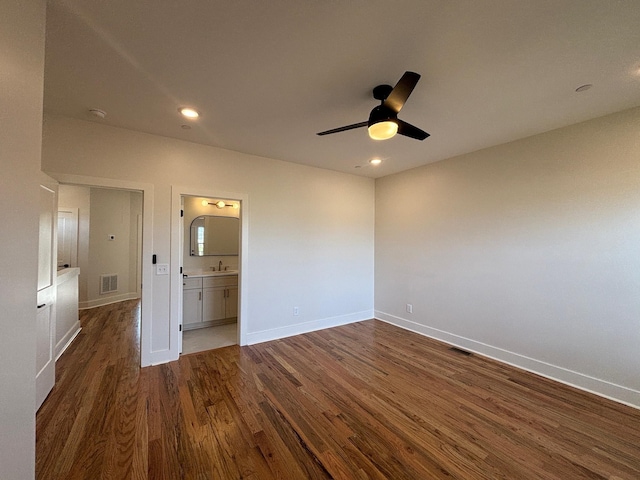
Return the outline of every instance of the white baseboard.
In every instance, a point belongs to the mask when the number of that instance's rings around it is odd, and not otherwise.
[[[568,385],[615,401],[632,407],[640,409],[640,391],[612,383],[561,367],[505,350],[435,328],[430,327],[399,317],[375,310],[374,314],[375,318],[402,328],[490,358]]]
[[[373,318],[373,310],[367,310],[365,311],[311,321],[298,324],[250,333],[246,334],[247,345],[250,345],[279,339],[324,329],[348,324]]]
[[[80,332],[81,330],[80,321],[74,323],[74,324],[58,343],[56,344],[55,349],[56,354],[55,358],[56,362],[64,352]]]
[[[103,306],[128,300],[137,299],[141,297],[135,292],[131,292],[133,293],[128,293],[111,296],[105,298],[97,299],[86,301],[79,302],[79,310],[84,310],[101,306]]]

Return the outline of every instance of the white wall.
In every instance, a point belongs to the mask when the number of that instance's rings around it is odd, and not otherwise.
[[[242,192],[249,197],[248,270],[243,272],[248,287],[240,294],[248,297],[248,308],[242,312],[250,343],[344,322],[370,318],[373,312],[373,262],[374,182],[370,179],[284,162],[57,116],[46,116],[43,146],[43,170],[55,176],[59,173],[153,183],[153,248],[159,263],[170,263],[171,185],[185,185],[194,191]],[[168,276],[153,276],[152,338],[142,346],[148,349],[154,362],[169,360],[170,339],[169,316],[170,283]],[[293,316],[293,306],[299,307],[300,316]]]
[[[45,1],[27,2],[0,2],[0,123],[0,160],[3,172],[0,178],[0,197],[3,207],[0,211],[0,221],[3,226],[0,230],[0,302],[0,438],[0,479],[31,479],[35,474],[35,336],[38,235],[38,178],[40,162],[44,58]]]
[[[376,181],[376,297],[374,302],[377,317],[640,407],[640,183],[640,109],[635,109],[432,164]],[[406,313],[406,303],[413,304],[413,314]]]

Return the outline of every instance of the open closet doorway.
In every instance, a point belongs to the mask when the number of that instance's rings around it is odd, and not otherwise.
[[[182,354],[193,353],[238,344],[240,335],[239,322],[239,281],[241,274],[241,230],[242,202],[227,196],[213,196],[181,195],[180,240],[180,251],[182,271]]]

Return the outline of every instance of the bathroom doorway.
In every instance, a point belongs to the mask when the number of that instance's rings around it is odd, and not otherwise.
[[[183,195],[181,199],[182,249],[183,284],[182,299],[182,354],[194,353],[238,344],[238,289],[240,242],[240,225],[241,207],[240,202],[229,198]]]
[[[172,280],[172,305],[177,306],[171,314],[180,319],[176,323],[181,355],[238,344],[243,345],[246,295],[246,248],[248,213],[246,196],[235,193],[210,191],[204,192],[173,186],[172,199],[176,214],[176,220],[172,225],[172,260],[176,260],[179,277]]]

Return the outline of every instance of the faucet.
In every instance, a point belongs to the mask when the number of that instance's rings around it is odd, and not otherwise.
[[[220,259],[218,269],[220,272],[222,269],[222,262]]]

